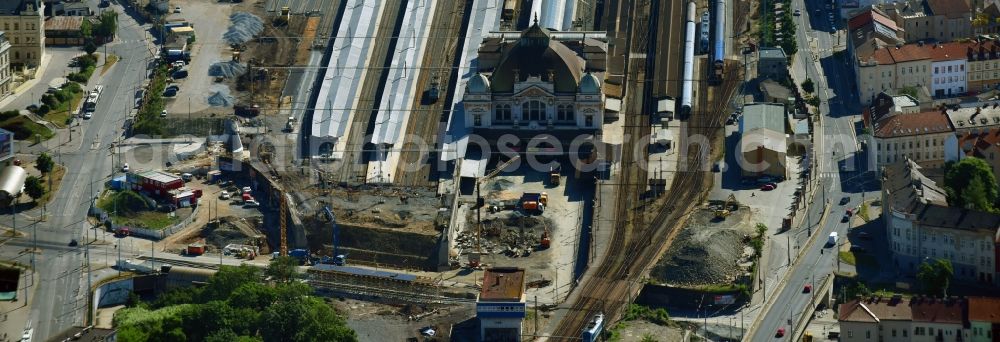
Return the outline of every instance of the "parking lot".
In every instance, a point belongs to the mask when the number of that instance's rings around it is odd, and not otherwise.
[[[184,18],[194,26],[196,39],[190,48],[191,60],[187,67],[188,77],[177,80],[180,89],[174,97],[168,97],[167,106],[168,115],[198,113],[212,108],[206,99],[215,92],[213,78],[209,76],[209,67],[216,62],[231,60],[228,45],[223,42],[222,37],[230,24],[229,17],[235,4],[223,2],[209,1],[171,0],[171,6],[177,6],[181,7],[181,12],[171,14],[168,19]],[[227,112],[231,110],[216,107],[220,112]]]

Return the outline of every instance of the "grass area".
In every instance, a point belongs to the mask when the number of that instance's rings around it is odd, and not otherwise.
[[[102,68],[101,75],[104,75],[119,59],[118,55],[109,54],[106,57],[106,59],[105,63]]]
[[[839,257],[842,262],[852,265],[856,265],[857,261],[856,257],[854,253],[849,251],[843,251],[839,252]]]
[[[167,213],[159,212],[151,203],[146,203],[144,198],[139,194],[129,190],[118,192],[113,192],[99,199],[98,203],[98,207],[108,213],[116,224],[158,230],[162,230],[176,223],[179,219],[171,216]]]
[[[37,134],[43,141],[51,138],[55,135],[51,130],[44,126],[35,122],[24,116],[18,116],[0,121],[0,128],[13,132],[16,140],[29,140],[34,139]]]
[[[165,107],[165,101],[162,96],[165,89],[169,72],[169,68],[165,65],[160,65],[155,69],[153,79],[148,87],[146,99],[136,116],[132,134],[135,135],[163,136],[165,132],[165,120],[159,117],[161,112]]]
[[[83,92],[78,92],[73,94],[72,97],[69,101],[60,102],[60,104],[44,116],[47,121],[60,128],[65,128],[71,120],[74,113],[73,112],[79,105],[83,97]]]
[[[869,207],[867,203],[868,202],[863,202],[860,207],[858,214],[859,217],[863,219],[866,223],[870,221],[869,211]]]
[[[62,180],[66,172],[66,168],[60,165],[57,164],[53,166],[53,171],[41,179],[47,191],[35,202],[39,205],[44,204],[51,200],[55,193],[58,193]],[[51,184],[52,186],[51,190],[48,189],[50,177],[52,180]]]

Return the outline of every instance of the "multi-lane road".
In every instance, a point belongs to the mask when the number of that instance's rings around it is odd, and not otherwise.
[[[47,220],[42,222],[34,221],[26,227],[26,218],[41,216],[39,209],[17,214],[20,228],[36,235],[8,242],[7,246],[30,247],[36,237],[40,248],[35,259],[35,267],[40,279],[34,294],[30,318],[34,327],[35,339],[42,340],[76,324],[82,324],[86,308],[86,289],[83,247],[69,248],[68,243],[74,238],[82,241],[90,225],[85,222],[91,199],[117,167],[112,165],[111,143],[121,136],[124,122],[133,107],[135,87],[141,87],[146,76],[151,54],[144,33],[149,27],[141,26],[126,15],[120,15],[118,36],[107,52],[121,57],[117,63],[103,78],[104,91],[93,118],[82,122],[74,142],[54,149],[53,153],[58,152],[59,160],[67,171],[57,192],[47,207]],[[1,218],[5,225],[13,225],[11,214],[6,214]],[[123,12],[119,6],[113,6],[116,11]],[[95,79],[103,77],[95,72]],[[66,139],[63,135],[52,139]]]

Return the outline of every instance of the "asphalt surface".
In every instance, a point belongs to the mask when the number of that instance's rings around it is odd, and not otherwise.
[[[790,322],[796,322],[807,309],[811,296],[803,292],[804,285],[819,281],[837,268],[837,249],[824,246],[830,233],[836,231],[842,237],[839,243],[843,243],[847,237],[848,223],[841,220],[845,210],[860,205],[863,197],[872,198],[877,196],[878,183],[869,181],[874,177],[873,170],[865,170],[860,166],[868,164],[862,160],[856,135],[860,110],[853,82],[854,74],[844,58],[832,55],[834,51],[843,49],[843,33],[834,30],[842,25],[835,14],[833,23],[829,20],[829,11],[822,0],[795,0],[792,7],[801,9],[802,16],[796,16],[799,51],[796,55],[795,68],[804,68],[805,76],[811,78],[817,85],[817,94],[821,100],[820,111],[822,115],[822,142],[817,146],[818,176],[824,189],[816,194],[811,217],[820,218],[824,202],[830,202],[831,208],[828,217],[822,222],[806,222],[791,234],[813,237],[811,244],[805,244],[805,250],[797,260],[793,260],[787,283],[766,285],[779,287],[767,300],[774,302],[760,319],[760,325],[747,340],[758,341],[790,338],[793,334]],[[838,205],[841,197],[849,197],[848,205]],[[779,328],[785,329],[785,336],[779,339],[776,334]],[[838,75],[829,78],[823,75]],[[786,260],[783,267],[789,267]]]
[[[82,324],[86,310],[86,284],[83,247],[68,248],[69,239],[84,241],[83,236],[90,226],[85,222],[90,200],[112,173],[110,144],[122,134],[122,126],[133,105],[135,87],[141,86],[146,74],[150,54],[144,32],[148,27],[139,26],[134,20],[126,15],[120,15],[118,39],[108,47],[108,52],[122,57],[100,82],[100,66],[91,83],[102,83],[105,88],[93,119],[82,121],[72,142],[53,148],[50,152],[57,155],[57,159],[67,170],[57,194],[47,206],[47,220],[43,222],[33,221],[29,227],[27,218],[41,218],[42,208],[16,214],[20,229],[26,229],[37,238],[40,251],[35,259],[35,267],[41,278],[35,293],[31,316],[36,340],[42,340],[74,325]],[[35,151],[68,139],[63,134],[52,139],[51,144],[40,144],[33,147],[22,146],[22,152]],[[0,219],[6,225],[13,225],[11,214],[7,213]],[[13,245],[23,245],[32,238],[28,236]],[[121,7],[114,5],[114,10],[122,12]]]

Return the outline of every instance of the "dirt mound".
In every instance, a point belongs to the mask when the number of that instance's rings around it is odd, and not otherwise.
[[[753,216],[749,209],[743,207],[724,220],[716,220],[712,209],[697,210],[666,253],[651,271],[651,277],[666,284],[689,286],[730,283],[747,270],[739,265],[747,257],[745,237],[753,232]]]
[[[250,244],[254,238],[259,235],[257,228],[261,225],[258,219],[251,221],[242,218],[234,217],[222,217],[219,222],[207,225],[202,231],[201,236],[205,239],[206,243],[220,248],[230,244]]]

